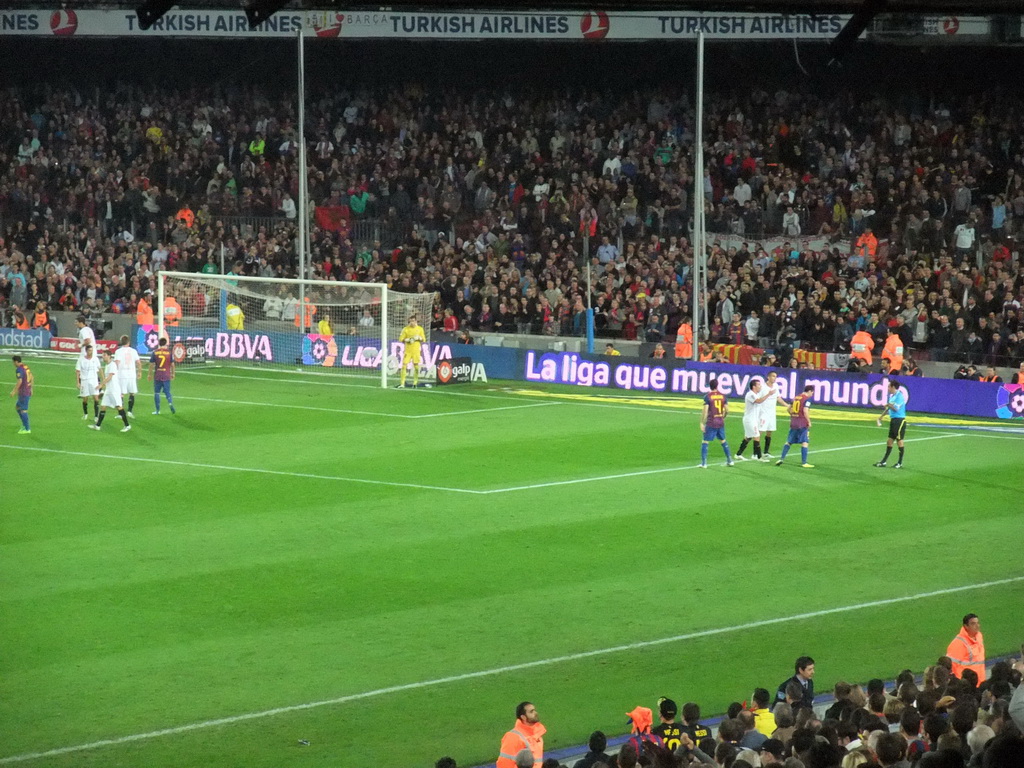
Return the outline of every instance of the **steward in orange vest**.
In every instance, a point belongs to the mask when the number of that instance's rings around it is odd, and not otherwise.
[[[532,752],[534,759],[534,768],[540,768],[543,761],[543,736],[546,732],[546,728],[540,723],[535,706],[530,702],[522,702],[517,707],[516,711],[517,719],[512,729],[505,733],[501,741],[499,757],[496,762],[496,768],[517,768],[515,757],[522,749],[528,749]]]
[[[896,333],[894,329],[890,328],[881,357],[882,361],[888,363],[890,373],[901,373],[904,359],[904,349],[903,342],[900,336]]]
[[[173,296],[166,296],[164,302],[164,322],[165,326],[177,326],[182,318],[182,311],[180,305]]]
[[[302,322],[301,328],[307,331],[311,328],[312,324],[313,318],[317,311],[317,307],[313,304],[307,295],[304,299],[304,304],[302,308],[297,307],[295,317],[294,323],[297,328],[300,327],[300,322]]]
[[[139,300],[137,305],[136,318],[137,325],[154,325],[155,323],[153,310],[149,300],[153,293],[147,290]]]
[[[693,333],[691,324],[688,320],[684,320],[680,325],[677,331],[675,350],[675,357],[679,359],[691,359],[693,350]]]
[[[984,638],[980,630],[980,623],[976,614],[967,614],[962,621],[963,625],[959,633],[950,643],[945,654],[953,661],[952,674],[960,679],[964,669],[972,669],[978,676],[979,683],[984,682],[986,678]]]
[[[872,363],[873,359],[871,354],[875,344],[872,335],[863,329],[855,333],[851,341],[851,357],[859,359],[869,367]]]
[[[36,329],[48,329],[49,325],[49,319],[45,303],[39,302],[35,313],[32,327]]]

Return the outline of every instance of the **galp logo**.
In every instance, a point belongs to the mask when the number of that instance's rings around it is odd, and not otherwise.
[[[604,11],[595,11],[593,12],[588,12],[581,18],[580,25],[581,32],[584,38],[589,39],[602,39],[606,37],[609,31],[610,25],[608,14]]]
[[[344,14],[336,12],[316,13],[313,18],[313,27],[317,36],[324,38],[336,38],[340,35],[344,21]]]
[[[443,360],[437,363],[437,376],[439,383],[446,384],[452,380],[453,372],[451,363],[447,360]]]
[[[53,34],[57,36],[70,36],[74,35],[78,27],[78,20],[76,12],[70,9],[65,9],[53,12],[50,18],[50,27]]]

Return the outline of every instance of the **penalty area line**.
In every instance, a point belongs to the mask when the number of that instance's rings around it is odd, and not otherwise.
[[[563,486],[669,473],[700,468],[699,464],[637,471],[599,476],[547,482],[527,485],[509,487],[480,491],[483,494],[496,494]],[[828,448],[813,451],[813,454],[829,453],[849,450],[880,447],[883,443],[869,443]],[[963,437],[959,434],[945,434],[933,436],[907,439],[903,442],[915,442]]]
[[[369,479],[247,467],[243,467],[164,459],[46,448],[5,444],[0,444],[0,449],[27,451],[94,458],[99,458],[224,471],[232,471],[288,477],[416,489],[420,490],[439,491],[477,495],[485,493],[479,490]]]
[[[435,687],[470,680],[499,676],[505,674],[618,653],[633,651],[675,643],[801,621],[839,614],[905,603],[981,589],[1024,582],[1024,576],[1014,576],[996,580],[865,602],[756,621],[568,654],[443,677],[379,688],[334,698],[281,707],[192,723],[184,725],[37,752],[26,753],[0,758],[0,765],[24,762],[186,733],[297,712],[344,704],[409,691]]]

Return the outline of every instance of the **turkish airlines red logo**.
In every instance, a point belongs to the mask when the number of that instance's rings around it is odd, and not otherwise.
[[[340,35],[344,21],[344,13],[336,13],[326,12],[322,16],[318,14],[317,18],[313,25],[316,35],[323,38],[336,38]]]
[[[959,21],[957,17],[947,17],[942,20],[942,28],[946,35],[954,35],[958,32],[960,25]]]
[[[606,37],[609,31],[610,25],[608,14],[604,11],[595,11],[593,12],[588,12],[581,18],[580,25],[581,32],[584,38],[589,39],[602,39]]]
[[[50,18],[50,27],[53,34],[57,36],[70,36],[74,35],[78,27],[78,19],[75,10],[66,9],[53,12]]]

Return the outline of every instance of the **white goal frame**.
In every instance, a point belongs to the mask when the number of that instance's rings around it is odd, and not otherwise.
[[[164,312],[165,281],[168,277],[196,281],[205,281],[220,280],[229,288],[229,281],[240,283],[266,283],[280,285],[295,285],[299,287],[299,312],[303,311],[305,295],[305,287],[312,284],[330,286],[350,287],[363,290],[379,290],[381,299],[380,305],[381,319],[380,325],[381,375],[381,387],[388,388],[388,360],[389,356],[388,339],[388,313],[389,291],[387,283],[335,281],[317,281],[288,278],[277,278],[170,271],[159,271],[157,275],[158,286],[157,297],[158,306],[156,314],[158,333],[161,338],[166,336]],[[298,330],[304,335],[302,324]]]

